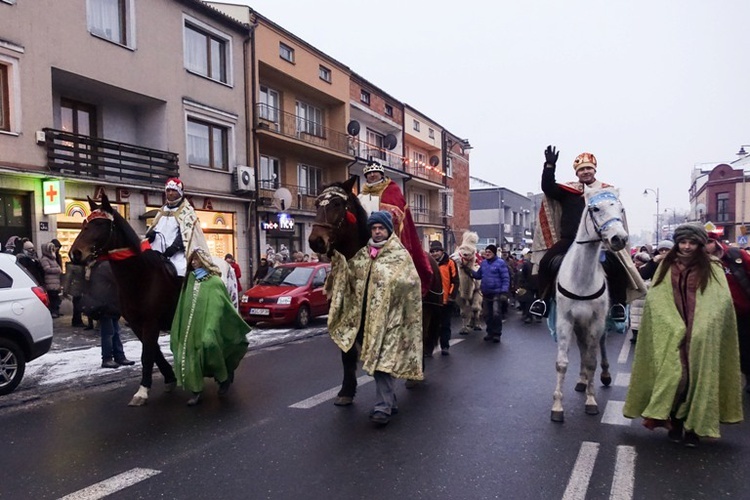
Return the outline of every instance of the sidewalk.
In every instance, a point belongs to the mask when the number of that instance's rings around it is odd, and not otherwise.
[[[62,316],[53,320],[53,340],[50,352],[61,351],[76,350],[100,346],[100,336],[98,328],[90,330],[86,330],[82,327],[72,327],[72,305],[70,301],[64,300],[60,309]],[[121,328],[120,333],[123,343],[133,340],[137,340],[131,329],[126,324],[121,318],[120,323]]]

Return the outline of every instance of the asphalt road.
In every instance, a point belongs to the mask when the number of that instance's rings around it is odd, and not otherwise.
[[[744,471],[749,443],[747,423],[723,427],[723,438],[692,449],[669,442],[664,431],[651,431],[618,417],[618,407],[624,399],[632,354],[626,336],[613,334],[607,340],[615,385],[597,392],[601,415],[584,415],[584,396],[573,391],[577,372],[577,352],[571,351],[571,366],[565,389],[566,423],[550,423],[549,415],[555,381],[555,345],[542,324],[523,325],[515,312],[506,324],[502,344],[484,343],[481,332],[455,337],[450,356],[427,358],[427,382],[411,390],[398,383],[399,413],[386,428],[374,428],[367,418],[375,399],[373,382],[362,381],[354,406],[341,408],[331,405],[342,376],[337,347],[323,334],[250,350],[226,399],[217,398],[214,384],[208,381],[205,400],[198,407],[186,407],[187,392],[164,393],[160,375],[156,377],[149,405],[138,409],[125,406],[137,388],[137,370],[108,383],[85,383],[0,408],[3,437],[0,498],[99,498],[110,492],[112,498],[171,498],[368,499],[391,498],[459,499],[507,498],[512,499],[586,498],[645,499],[747,498],[750,482]]]

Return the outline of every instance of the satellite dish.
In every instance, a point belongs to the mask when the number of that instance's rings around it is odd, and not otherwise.
[[[358,121],[354,120],[353,120],[348,123],[347,127],[347,131],[349,135],[353,136],[357,136],[359,134],[360,130],[360,125]]]
[[[383,142],[383,146],[388,150],[392,150],[396,147],[397,143],[397,139],[395,135],[393,134],[388,134],[384,137]]]
[[[292,199],[292,195],[290,191],[286,188],[281,187],[277,189],[274,193],[273,198],[275,207],[282,211],[289,209],[291,207]]]
[[[440,164],[440,160],[438,156],[434,155],[430,157],[429,162],[429,163],[432,167],[436,167]]]

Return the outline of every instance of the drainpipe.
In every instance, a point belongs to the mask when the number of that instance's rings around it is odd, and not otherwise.
[[[247,25],[250,31],[243,45],[243,63],[246,110],[246,145],[248,162],[255,170],[255,198],[249,202],[248,212],[250,221],[251,233],[251,242],[253,261],[257,266],[260,260],[260,235],[258,205],[259,181],[257,145],[253,131],[254,125],[256,94],[255,96],[256,80],[255,61],[256,57],[255,46],[255,29],[259,23],[255,22]],[[255,273],[252,267],[250,277]],[[248,62],[248,46],[250,54]],[[254,15],[251,9],[250,16]]]

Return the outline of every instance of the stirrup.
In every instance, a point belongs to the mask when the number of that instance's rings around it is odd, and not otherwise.
[[[617,303],[612,305],[610,309],[610,317],[612,321],[617,322],[625,322],[627,318],[625,309],[622,304]]]
[[[546,314],[547,308],[546,304],[542,299],[538,299],[529,307],[529,313],[534,316],[542,318]]]

